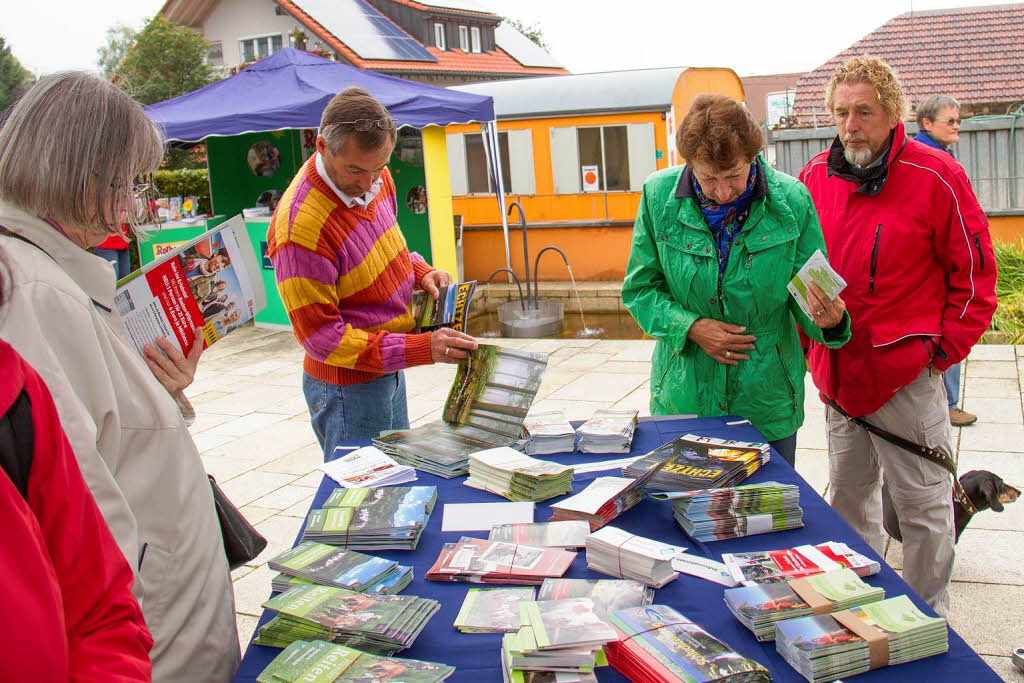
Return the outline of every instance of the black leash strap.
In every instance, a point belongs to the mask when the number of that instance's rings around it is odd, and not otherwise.
[[[978,510],[964,490],[957,477],[957,468],[956,463],[951,456],[937,449],[924,446],[892,433],[859,417],[853,417],[829,398],[823,396],[824,402],[848,420],[875,435],[903,449],[921,457],[942,467],[952,475],[953,483],[953,498],[971,515],[976,514]]]

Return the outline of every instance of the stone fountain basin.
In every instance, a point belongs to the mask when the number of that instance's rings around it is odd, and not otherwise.
[[[502,336],[512,338],[536,338],[552,336],[561,333],[564,328],[564,316],[563,301],[559,299],[540,299],[537,303],[537,308],[532,308],[529,301],[524,312],[520,301],[514,300],[500,304],[497,310],[498,318]]]

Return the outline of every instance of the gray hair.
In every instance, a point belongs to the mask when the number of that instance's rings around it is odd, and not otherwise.
[[[83,72],[67,72],[46,76],[33,85],[15,105],[0,132],[0,197],[29,213],[61,223],[83,227],[101,228],[112,234],[120,233],[127,204],[136,200],[131,193],[134,178],[153,171],[160,165],[164,150],[161,131],[128,94],[109,82]],[[127,218],[133,230],[136,211],[127,210]]]
[[[357,87],[349,87],[332,98],[328,103],[322,115],[320,126],[320,132],[332,154],[341,154],[349,137],[353,137],[361,148],[366,150],[382,148],[385,144],[394,145],[397,137],[394,122],[386,108],[367,91]],[[352,122],[359,120],[384,121],[392,122],[389,128],[374,127],[367,131],[357,130]]]
[[[926,118],[934,122],[941,110],[947,107],[955,107],[959,112],[960,106],[957,100],[950,96],[944,95],[933,95],[925,98],[916,106],[916,119],[919,127],[923,130],[923,120]]]

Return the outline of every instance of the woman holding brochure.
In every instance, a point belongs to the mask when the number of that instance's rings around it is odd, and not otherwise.
[[[194,350],[186,357],[167,339],[159,343],[166,355],[147,347],[145,361],[128,340],[114,301],[114,272],[104,260],[87,251],[127,223],[135,230],[152,218],[139,213],[153,187],[136,179],[158,168],[164,149],[158,129],[130,96],[109,82],[83,73],[61,73],[42,78],[16,103],[0,133],[0,243],[9,272],[8,302],[0,315],[0,335],[34,366],[48,386],[86,482],[116,542],[135,574],[134,590],[155,643],[150,654],[154,680],[163,682],[230,681],[237,667],[239,654],[229,571],[210,485],[180,409],[191,409],[181,391],[191,382],[202,346],[201,330],[197,330]]]
[[[795,179],[771,168],[759,154],[764,142],[759,126],[741,104],[718,94],[699,96],[678,128],[676,147],[688,164],[656,172],[645,182],[622,292],[622,301],[645,332],[659,340],[652,358],[651,405],[652,414],[739,415],[751,421],[788,463],[795,464],[796,432],[803,422],[804,378],[805,367],[795,322],[812,341],[837,349],[850,338],[850,321],[841,298],[830,299],[815,283],[806,288],[809,316],[786,289],[794,275],[825,246],[818,218],[806,188]]]

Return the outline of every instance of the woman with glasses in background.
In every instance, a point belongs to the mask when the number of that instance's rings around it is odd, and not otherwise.
[[[961,120],[958,100],[946,95],[932,95],[923,100],[916,106],[916,114],[919,130],[914,139],[918,142],[946,152],[955,158],[950,146],[958,142]],[[944,386],[946,390],[950,421],[955,428],[972,424],[978,420],[977,416],[961,409],[959,403],[961,388],[961,364],[954,364],[943,373]]]
[[[135,181],[158,167],[164,152],[159,130],[131,97],[107,81],[82,73],[62,73],[41,78],[13,108],[0,134],[0,241],[9,268],[8,301],[0,316],[0,336],[30,362],[47,383],[85,479],[113,536],[136,574],[134,589],[155,642],[151,654],[154,681],[231,681],[239,660],[232,587],[210,485],[182,413],[192,411],[181,391],[191,383],[203,343],[197,328],[195,350],[186,358],[166,339],[141,358],[129,342],[114,304],[115,274],[107,262],[87,251],[128,225],[136,231],[151,219],[151,186]]]

